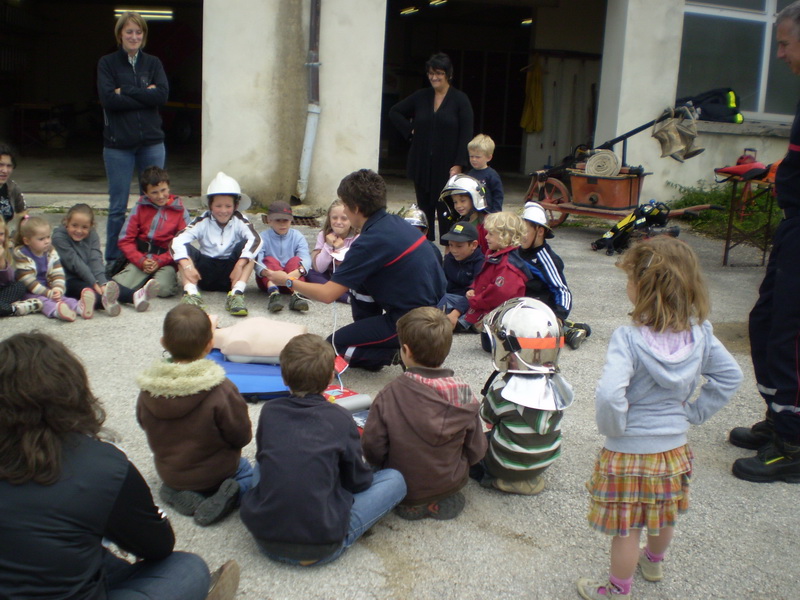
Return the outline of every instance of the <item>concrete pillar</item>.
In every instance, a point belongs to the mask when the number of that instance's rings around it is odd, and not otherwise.
[[[309,0],[236,0],[205,0],[203,29],[202,190],[220,169],[237,179],[247,193],[264,206],[277,199],[286,200],[295,192],[307,114],[307,71],[305,64],[308,46]],[[376,169],[378,162],[383,50],[386,0],[322,0],[320,44],[320,97],[321,113],[306,203],[325,206],[334,198],[339,180],[350,171],[364,167]]]
[[[607,8],[597,123],[595,133],[595,146],[658,117],[663,109],[674,105],[679,65],[683,23],[683,0],[609,0]],[[643,164],[647,171],[659,170],[659,180],[666,181],[680,164],[670,158],[660,159],[660,146],[647,130],[628,139],[627,163],[633,165]],[[642,195],[642,201],[653,197],[662,198],[666,190],[651,177],[651,185],[646,178]],[[622,147],[621,142],[615,149],[621,157]]]

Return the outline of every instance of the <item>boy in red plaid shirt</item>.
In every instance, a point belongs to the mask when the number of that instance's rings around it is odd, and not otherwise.
[[[455,518],[463,509],[466,500],[460,490],[468,482],[470,466],[480,461],[486,452],[487,443],[478,414],[480,405],[467,383],[455,377],[452,370],[441,368],[450,350],[452,339],[452,326],[442,311],[432,307],[421,307],[412,310],[397,321],[397,331],[401,347],[400,356],[407,370],[383,389],[376,397],[370,409],[361,441],[366,459],[376,467],[397,469],[403,474],[407,485],[407,495],[395,511],[402,518],[413,520],[429,517],[442,520]]]

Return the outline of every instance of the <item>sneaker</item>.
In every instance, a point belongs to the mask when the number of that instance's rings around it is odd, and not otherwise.
[[[244,295],[240,293],[229,292],[226,297],[225,309],[233,316],[247,316],[248,312],[244,300]]]
[[[657,582],[663,580],[663,561],[654,562],[649,560],[643,548],[641,549],[638,563],[643,577],[646,580],[652,582]]]
[[[237,481],[233,479],[226,479],[214,494],[201,502],[194,514],[195,522],[202,526],[207,526],[219,521],[232,512],[235,508],[237,504],[239,496],[239,485]]]
[[[774,425],[770,419],[766,419],[754,424],[752,427],[737,427],[731,430],[729,434],[729,442],[735,446],[746,449],[757,450],[769,443],[772,439],[774,432]]]
[[[163,483],[159,491],[159,495],[162,500],[169,505],[174,507],[176,511],[183,515],[190,516],[194,515],[198,507],[207,497],[197,492],[186,490],[179,491],[172,488]]]
[[[212,573],[211,577],[209,591],[206,600],[231,600],[234,598],[239,585],[240,575],[240,568],[238,564],[235,560],[230,560],[221,567]]]
[[[309,305],[308,301],[297,293],[293,293],[289,301],[289,306],[290,310],[301,312],[307,312],[309,309]]]
[[[80,298],[78,305],[78,312],[83,319],[91,319],[93,316],[97,295],[92,289],[87,287],[81,291]]]
[[[268,304],[268,308],[269,312],[274,313],[280,312],[284,308],[280,296],[279,292],[275,291],[270,294]]]
[[[182,303],[197,306],[206,312],[206,307],[204,303],[200,294],[192,294],[184,293],[184,294],[181,300]]]
[[[800,483],[800,447],[789,444],[774,436],[773,440],[759,450],[756,456],[738,459],[733,463],[732,472],[737,478],[752,482],[763,483],[782,481],[789,483]]]
[[[587,578],[580,578],[577,582],[578,594],[585,600],[608,600],[608,598],[621,598],[619,599],[631,598],[630,593],[626,594],[621,593],[614,585],[609,582],[600,582],[595,580],[591,580]]]
[[[42,301],[36,297],[24,300],[18,301],[11,304],[13,310],[13,314],[17,316],[23,316],[29,314],[37,313],[42,311],[43,305]]]
[[[144,312],[149,308],[150,302],[157,294],[159,290],[159,285],[157,281],[153,279],[151,279],[146,282],[144,286],[138,290],[133,295],[133,299],[134,307],[137,312]]]
[[[577,350],[586,338],[586,331],[582,329],[572,328],[568,328],[564,333],[565,342],[567,343],[572,350]]]
[[[119,315],[121,311],[121,308],[118,302],[119,292],[119,285],[113,280],[107,283],[101,296],[101,303],[107,315],[111,317],[115,317]]]
[[[58,301],[56,308],[55,315],[58,319],[69,322],[74,322],[77,316],[76,312],[69,307],[64,301]]]
[[[536,495],[542,492],[546,486],[543,476],[537,476],[532,479],[515,481],[496,478],[492,480],[493,487],[503,492],[524,495]]]
[[[462,512],[465,505],[465,496],[460,492],[433,503],[411,506],[397,505],[394,510],[396,514],[400,517],[406,520],[420,520],[426,518],[432,518],[438,520],[449,520],[455,518]]]

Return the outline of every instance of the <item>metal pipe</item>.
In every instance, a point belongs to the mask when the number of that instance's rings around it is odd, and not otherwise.
[[[299,204],[305,200],[307,192],[309,175],[313,157],[313,153],[320,113],[319,96],[319,68],[321,64],[319,60],[320,18],[321,0],[312,0],[310,13],[309,36],[309,48],[306,62],[304,66],[308,68],[308,100],[307,119],[301,158],[299,168],[299,177],[297,183],[297,195],[292,197],[292,203]]]

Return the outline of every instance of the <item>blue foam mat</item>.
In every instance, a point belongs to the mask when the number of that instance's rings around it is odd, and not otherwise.
[[[207,357],[222,366],[228,378],[235,384],[243,396],[252,396],[265,399],[287,395],[289,391],[283,381],[279,365],[274,365],[254,363],[239,363],[227,361],[219,350],[214,349]]]

